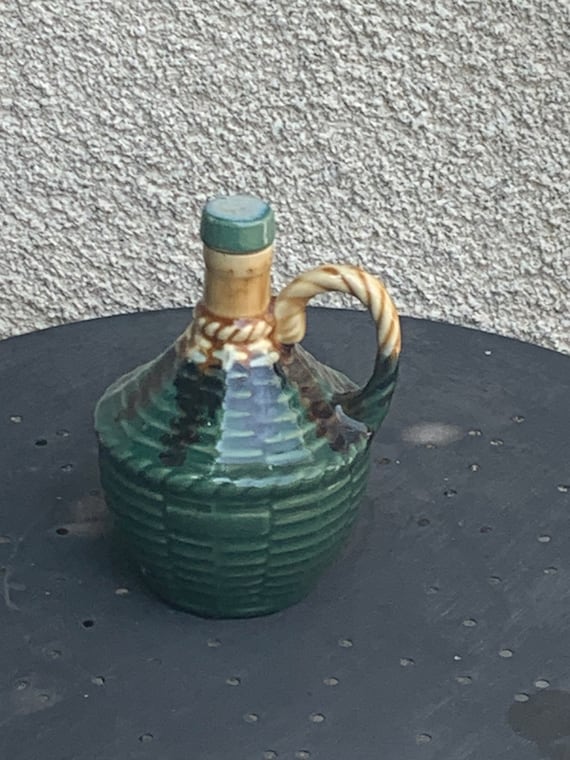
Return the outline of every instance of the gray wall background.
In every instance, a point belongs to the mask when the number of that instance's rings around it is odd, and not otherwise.
[[[569,324],[568,109],[568,5],[560,0],[418,0],[254,1],[142,0],[4,0],[0,7],[1,73],[0,213],[2,228],[0,334],[6,336],[82,318],[193,303],[200,293],[201,261],[197,231],[201,205],[211,193],[251,191],[273,202],[280,227],[274,284],[280,286],[301,269],[329,260],[357,262],[385,279],[402,313],[472,325],[570,352]]]

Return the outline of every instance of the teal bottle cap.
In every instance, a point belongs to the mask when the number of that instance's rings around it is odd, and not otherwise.
[[[242,254],[255,252],[265,248],[273,243],[275,235],[275,222],[273,210],[267,203],[253,196],[247,195],[218,196],[207,202],[202,213],[200,235],[204,244],[210,248],[233,254]]]

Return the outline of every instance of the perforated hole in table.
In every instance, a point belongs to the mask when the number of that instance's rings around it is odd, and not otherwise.
[[[400,383],[390,415],[374,443],[372,475],[356,528],[344,552],[305,602],[272,617],[243,621],[207,621],[170,609],[147,592],[114,543],[99,489],[91,410],[102,390],[121,373],[156,354],[186,326],[190,312],[177,310],[92,321],[12,339],[0,344],[2,467],[1,471],[0,562],[2,569],[2,630],[0,706],[0,756],[16,760],[139,760],[515,760],[570,758],[570,617],[568,424],[570,359],[553,352],[479,332],[417,320],[404,320],[404,350]],[[307,348],[363,382],[373,353],[373,335],[365,313],[313,310]]]

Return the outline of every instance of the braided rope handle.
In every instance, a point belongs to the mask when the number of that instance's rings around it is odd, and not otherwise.
[[[281,343],[290,344],[300,342],[304,337],[306,330],[306,307],[309,300],[319,293],[334,291],[346,293],[355,296],[369,310],[377,329],[378,358],[382,361],[389,359],[397,360],[401,347],[401,337],[398,313],[384,285],[376,278],[356,266],[348,265],[322,265],[298,276],[281,291],[275,300],[276,336]]]

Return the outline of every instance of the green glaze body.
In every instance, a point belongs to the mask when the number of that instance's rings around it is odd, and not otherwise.
[[[333,409],[330,402],[336,392],[355,388],[344,376],[324,368],[298,347],[286,371],[282,365],[254,368],[237,365],[227,372],[217,368],[205,373],[191,362],[180,362],[173,347],[152,363],[137,369],[111,386],[96,407],[96,423],[100,444],[100,465],[102,485],[119,534],[149,584],[160,596],[177,607],[211,617],[245,617],[272,613],[303,598],[332,559],[350,531],[366,481],[369,462],[369,431]],[[303,391],[292,378],[291,363],[303,380]]]

